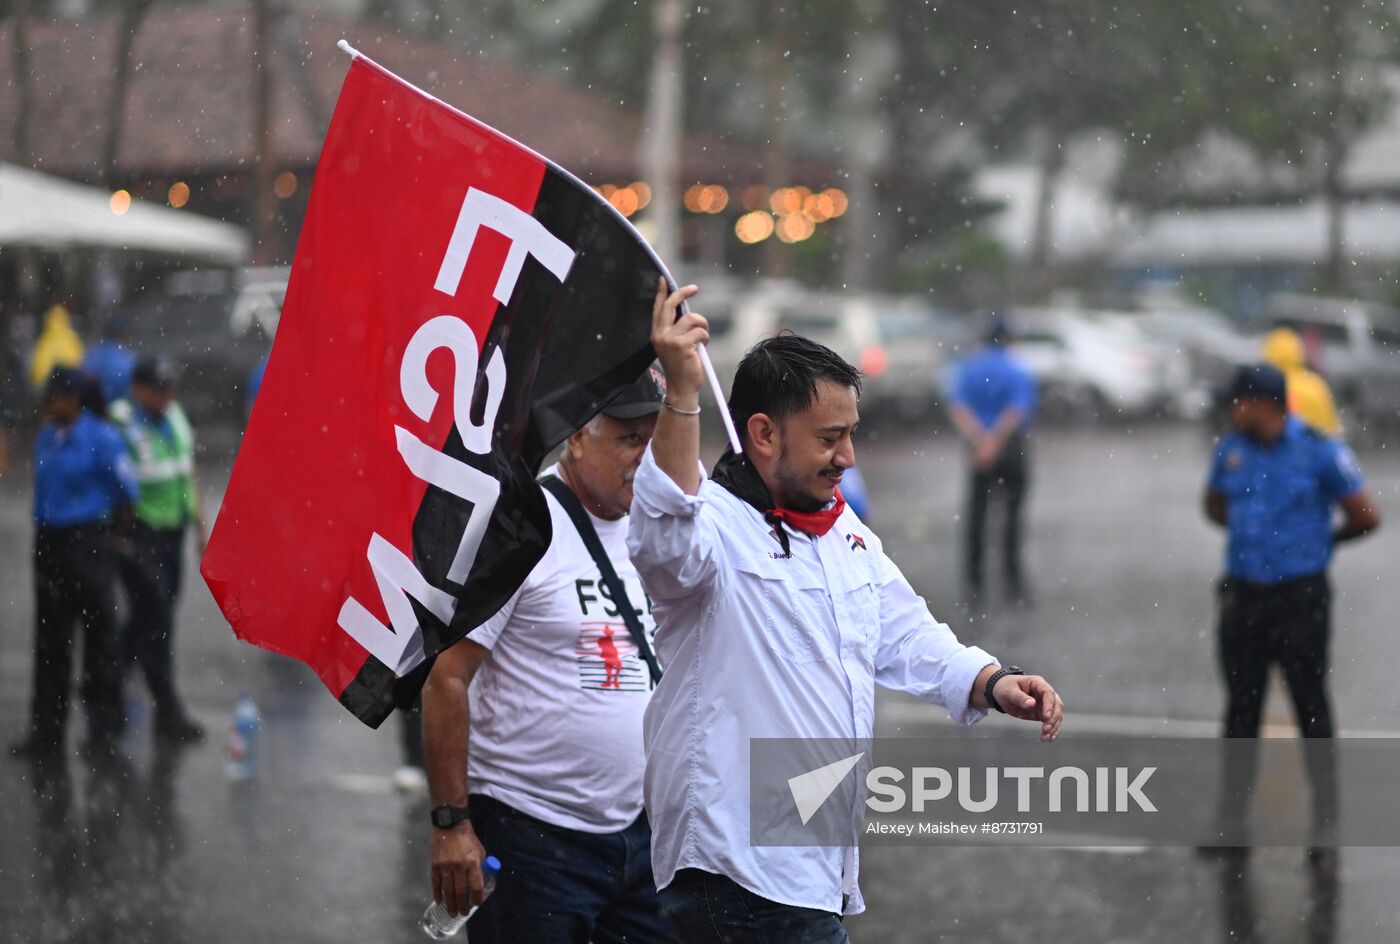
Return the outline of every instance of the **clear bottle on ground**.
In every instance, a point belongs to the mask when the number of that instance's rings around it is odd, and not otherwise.
[[[238,698],[229,732],[228,747],[228,776],[236,780],[250,779],[256,775],[258,758],[257,743],[261,720],[256,704],[249,694],[245,693]]]
[[[475,904],[465,913],[454,917],[440,904],[434,900],[430,902],[420,922],[423,931],[431,938],[438,940],[445,940],[457,934],[480,906]],[[489,896],[495,887],[496,879],[501,867],[500,861],[494,856],[487,856],[482,865],[482,872],[485,895]]]

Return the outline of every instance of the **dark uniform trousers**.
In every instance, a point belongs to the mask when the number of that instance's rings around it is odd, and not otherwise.
[[[126,667],[134,663],[144,675],[154,703],[157,727],[177,723],[185,716],[174,687],[173,666],[174,615],[182,578],[185,528],[153,528],[138,521],[132,527],[129,553],[121,556],[120,571],[130,610],[122,632]]]
[[[1314,831],[1327,830],[1335,825],[1337,810],[1336,766],[1331,709],[1325,685],[1328,666],[1331,591],[1325,573],[1272,584],[1256,584],[1228,577],[1219,586],[1218,654],[1227,692],[1225,738],[1253,739],[1258,737],[1270,666],[1277,663],[1288,689],[1304,741],[1305,761],[1312,789]],[[1241,828],[1255,773],[1257,744],[1251,740],[1229,742],[1221,812],[1227,828]]]
[[[92,747],[109,748],[121,734],[124,724],[119,693],[119,655],[114,600],[115,554],[112,533],[106,525],[96,523],[62,528],[36,526],[34,560],[36,612],[34,689],[31,713],[31,735],[36,745],[60,746],[69,711],[73,652],[76,642],[75,625],[83,625],[81,694],[88,722],[88,742]]]
[[[977,592],[983,590],[983,567],[987,510],[994,495],[1000,494],[1004,497],[1003,546],[1003,570],[1008,590],[1014,594],[1024,589],[1021,554],[1022,540],[1022,507],[1028,484],[1028,443],[1023,439],[1009,441],[995,463],[987,469],[973,469],[970,480],[965,538],[965,579],[969,588]]]

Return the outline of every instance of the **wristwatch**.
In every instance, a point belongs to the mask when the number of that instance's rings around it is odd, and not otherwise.
[[[993,694],[994,685],[1002,678],[1006,676],[1027,674],[1017,666],[1008,666],[1000,668],[989,677],[984,690],[984,696],[990,707],[1001,713],[1005,713],[1005,709],[999,704]]]
[[[443,804],[432,809],[430,815],[432,825],[440,829],[451,829],[461,822],[469,818],[469,811],[467,806],[456,806],[448,804]]]

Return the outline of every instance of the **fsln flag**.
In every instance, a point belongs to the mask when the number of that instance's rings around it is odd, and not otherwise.
[[[551,539],[550,517],[534,478],[546,454],[646,370],[654,355],[649,343],[651,303],[664,268],[631,226],[592,189],[536,153],[415,88],[358,54],[350,66],[324,143],[270,361],[200,571],[239,639],[306,662],[347,710],[372,727],[416,695],[435,655],[495,613],[529,574]]]

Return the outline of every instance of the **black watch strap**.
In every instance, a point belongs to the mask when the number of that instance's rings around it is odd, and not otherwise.
[[[469,818],[469,811],[467,806],[458,806],[445,804],[433,808],[430,813],[432,825],[440,829],[450,829]]]
[[[993,694],[993,690],[996,683],[1006,676],[1027,674],[1017,666],[1007,666],[1000,668],[989,677],[984,689],[984,696],[990,707],[1001,713],[1005,713],[1005,709],[998,703]]]

